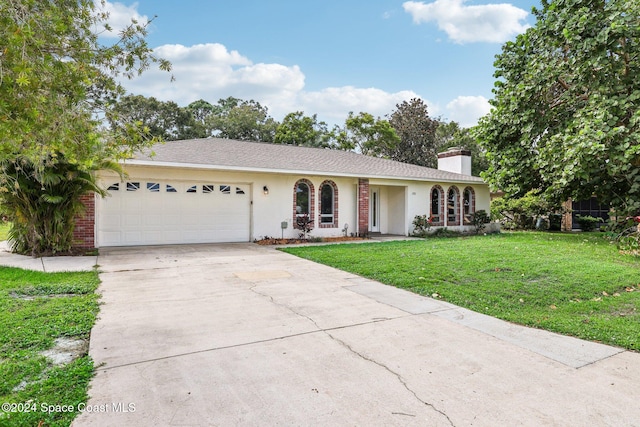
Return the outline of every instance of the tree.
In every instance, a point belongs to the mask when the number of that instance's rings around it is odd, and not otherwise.
[[[487,170],[489,165],[487,161],[485,152],[479,144],[477,140],[473,135],[471,129],[467,128],[461,128],[457,122],[453,121],[449,122],[440,122],[436,131],[436,145],[439,153],[453,147],[460,147],[468,149],[471,153],[472,159],[472,176],[480,176],[481,173]]]
[[[27,158],[21,157],[0,162],[0,186],[8,190],[1,195],[0,213],[12,221],[12,226],[9,232],[9,237],[15,252],[33,255],[50,254],[69,251],[73,242],[74,220],[76,216],[84,212],[84,205],[79,198],[87,193],[92,192],[104,196],[108,193],[98,185],[94,172],[98,170],[112,170],[122,175],[122,170],[117,163],[106,160],[95,164],[90,168],[83,167],[76,163],[70,163],[60,155],[43,169]]]
[[[68,185],[85,184],[94,169],[104,166],[106,159],[117,160],[149,144],[138,126],[128,123],[120,127],[107,128],[101,124],[114,113],[115,102],[125,91],[116,79],[120,77],[131,78],[156,63],[163,69],[170,70],[170,64],[155,57],[145,41],[147,23],[133,22],[120,33],[120,39],[110,46],[99,43],[96,28],[108,29],[107,14],[96,11],[93,0],[75,0],[27,1],[5,0],[0,3],[0,166],[0,202],[13,225],[12,234],[15,246],[28,253],[37,253],[48,249],[65,250],[71,247],[68,231],[73,230],[73,222],[66,221],[69,206],[79,203],[78,191],[50,192],[46,183],[76,177],[79,181]],[[34,209],[22,211],[8,209],[13,200],[30,197],[40,187],[42,195],[34,200]],[[61,218],[52,234],[47,231],[51,221]],[[30,236],[47,236],[44,242],[36,244]],[[56,203],[57,209],[48,209],[45,204]],[[47,215],[34,216],[45,210]]]
[[[160,101],[153,97],[148,98],[140,95],[128,95],[121,98],[115,105],[113,114],[109,116],[110,126],[121,127],[126,123],[141,127],[147,135],[163,140],[179,140],[199,137],[203,132],[198,132],[196,121],[188,108],[181,108],[174,102],[170,101],[166,102]]]
[[[239,99],[232,97],[227,98],[219,100],[217,105],[213,105],[213,113],[208,117],[207,125],[211,128],[214,135],[218,137],[232,139],[254,141],[273,142],[278,123],[268,115],[268,108],[253,100],[248,101]]]
[[[331,146],[331,132],[328,130],[326,122],[317,122],[317,115],[309,116],[304,116],[304,112],[299,111],[287,114],[280,125],[277,127],[274,140],[275,143],[282,144],[327,148]]]
[[[621,212],[637,212],[640,208],[640,50],[640,2],[627,0],[543,0],[542,9],[533,11],[537,19],[536,25],[505,45],[496,60],[494,97],[490,114],[481,120],[477,135],[486,151],[490,166],[485,176],[494,187],[502,189],[509,195],[519,197],[533,189],[540,189],[546,198],[557,203],[569,197],[584,199],[595,195],[601,203],[609,204]]]
[[[361,112],[356,116],[350,112],[343,128],[339,128],[335,130],[338,148],[345,150],[354,150],[366,155],[376,156],[380,156],[393,150],[398,143],[399,139],[395,131],[387,121],[379,118],[375,119],[370,113]]]
[[[436,130],[438,126],[438,121],[430,118],[428,114],[427,105],[420,98],[413,98],[409,102],[405,101],[396,105],[396,109],[390,116],[389,123],[395,129],[400,141],[384,153],[391,159],[422,166],[437,167],[437,154],[438,150],[436,138]]]
[[[193,123],[192,138],[205,138],[211,136],[212,130],[208,125],[209,117],[214,113],[214,106],[205,100],[200,99],[189,104],[186,109],[193,119]]]

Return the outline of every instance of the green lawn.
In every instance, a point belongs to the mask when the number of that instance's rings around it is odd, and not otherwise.
[[[99,282],[97,272],[65,273],[41,273],[14,268],[0,267],[0,403],[14,405],[6,408],[4,404],[0,412],[0,426],[38,426],[42,420],[44,426],[68,426],[78,412],[61,412],[63,406],[72,405],[76,410],[79,403],[86,401],[88,383],[93,373],[93,363],[86,354],[70,363],[56,367],[39,352],[52,348],[55,339],[60,337],[81,338],[87,341],[98,311],[98,296],[94,292]],[[50,405],[61,405],[49,412]]]
[[[438,298],[469,309],[513,322],[640,351],[640,259],[618,253],[616,247],[597,233],[566,234],[523,232],[459,238],[431,238],[415,241],[285,248],[286,252],[417,293]]]

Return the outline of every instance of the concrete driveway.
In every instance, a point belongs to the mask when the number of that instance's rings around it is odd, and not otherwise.
[[[90,387],[88,409],[76,419],[73,426],[340,425],[493,426],[640,426],[640,354],[516,326],[437,301],[419,296],[253,244],[102,249],[100,258],[102,305],[99,319],[92,332],[90,353],[99,369]]]

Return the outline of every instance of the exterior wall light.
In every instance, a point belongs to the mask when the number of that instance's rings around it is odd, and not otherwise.
[[[268,195],[269,194],[269,190],[267,186],[265,186],[267,185],[263,186],[263,189],[264,195]]]

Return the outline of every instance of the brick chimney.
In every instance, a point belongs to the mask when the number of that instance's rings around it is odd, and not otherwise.
[[[471,175],[471,151],[458,147],[454,147],[438,154],[438,169],[444,171],[456,173],[464,175]]]

